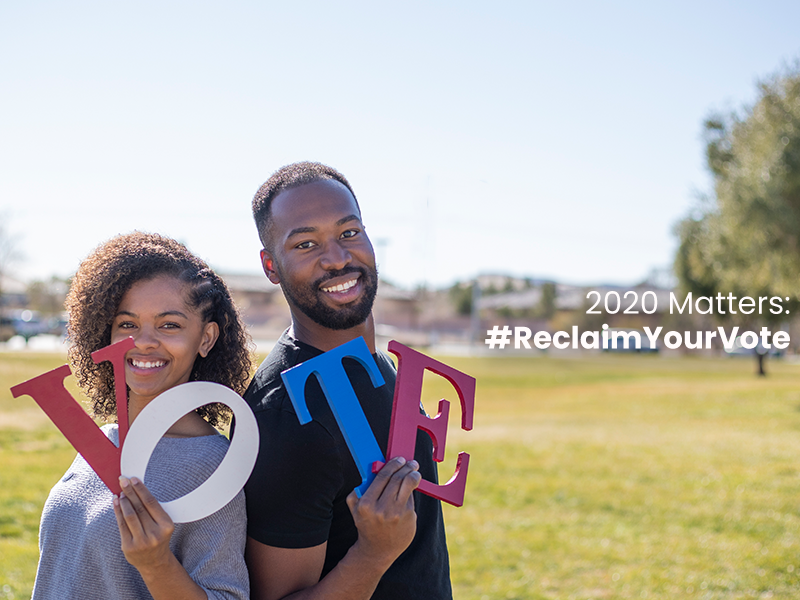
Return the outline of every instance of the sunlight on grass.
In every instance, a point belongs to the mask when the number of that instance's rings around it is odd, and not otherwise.
[[[475,430],[465,433],[459,429],[460,411],[453,390],[444,379],[426,373],[422,399],[429,413],[435,413],[438,400],[444,396],[452,402],[446,457],[439,470],[442,481],[451,477],[459,450],[472,454],[464,508],[444,506],[455,596],[458,600],[632,598],[792,598],[800,596],[800,463],[800,365],[769,362],[767,379],[753,376],[754,365],[748,360],[668,359],[656,356],[594,356],[566,359],[546,357],[442,358],[445,362],[478,378]],[[29,596],[36,567],[38,518],[48,491],[75,454],[30,398],[12,399],[7,387],[64,363],[64,356],[0,355],[0,568],[0,599],[9,592],[17,598]]]

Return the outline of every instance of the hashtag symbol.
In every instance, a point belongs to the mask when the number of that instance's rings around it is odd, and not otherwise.
[[[509,339],[512,332],[509,326],[505,325],[501,331],[499,327],[496,324],[492,330],[487,330],[487,336],[491,336],[486,338],[485,343],[493,350],[497,344],[501,350],[505,345],[510,343]]]

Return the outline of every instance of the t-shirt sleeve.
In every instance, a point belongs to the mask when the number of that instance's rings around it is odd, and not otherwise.
[[[278,409],[269,409],[257,413],[261,445],[255,467],[245,488],[248,518],[248,535],[257,541],[267,545],[284,548],[306,548],[316,546],[328,540],[335,499],[342,486],[342,467],[340,453],[334,438],[317,420],[301,425],[294,412]]]

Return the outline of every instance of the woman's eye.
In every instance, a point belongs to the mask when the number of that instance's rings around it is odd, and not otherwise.
[[[356,236],[359,232],[359,231],[355,229],[350,229],[352,230],[346,230],[346,231],[342,233],[341,237],[344,238],[350,238]]]
[[[180,327],[180,325],[176,323],[172,322],[167,322],[162,325],[162,328],[173,329],[181,328]]]
[[[117,327],[120,329],[130,329],[135,327],[135,325],[131,322],[120,322]]]

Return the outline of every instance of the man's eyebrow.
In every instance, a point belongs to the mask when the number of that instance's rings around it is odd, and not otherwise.
[[[293,229],[288,233],[287,238],[288,239],[296,235],[306,233],[314,233],[319,229],[316,227],[308,226],[306,227],[300,227]],[[354,220],[360,221],[360,217],[355,214],[351,214],[338,220],[335,224],[337,227]]]
[[[343,218],[336,222],[336,226],[340,226],[350,221],[355,220],[359,220],[360,222],[360,216],[353,214],[352,214]]]
[[[291,230],[287,235],[287,239],[299,234],[308,233],[312,233],[318,230],[316,227],[299,227]]]

